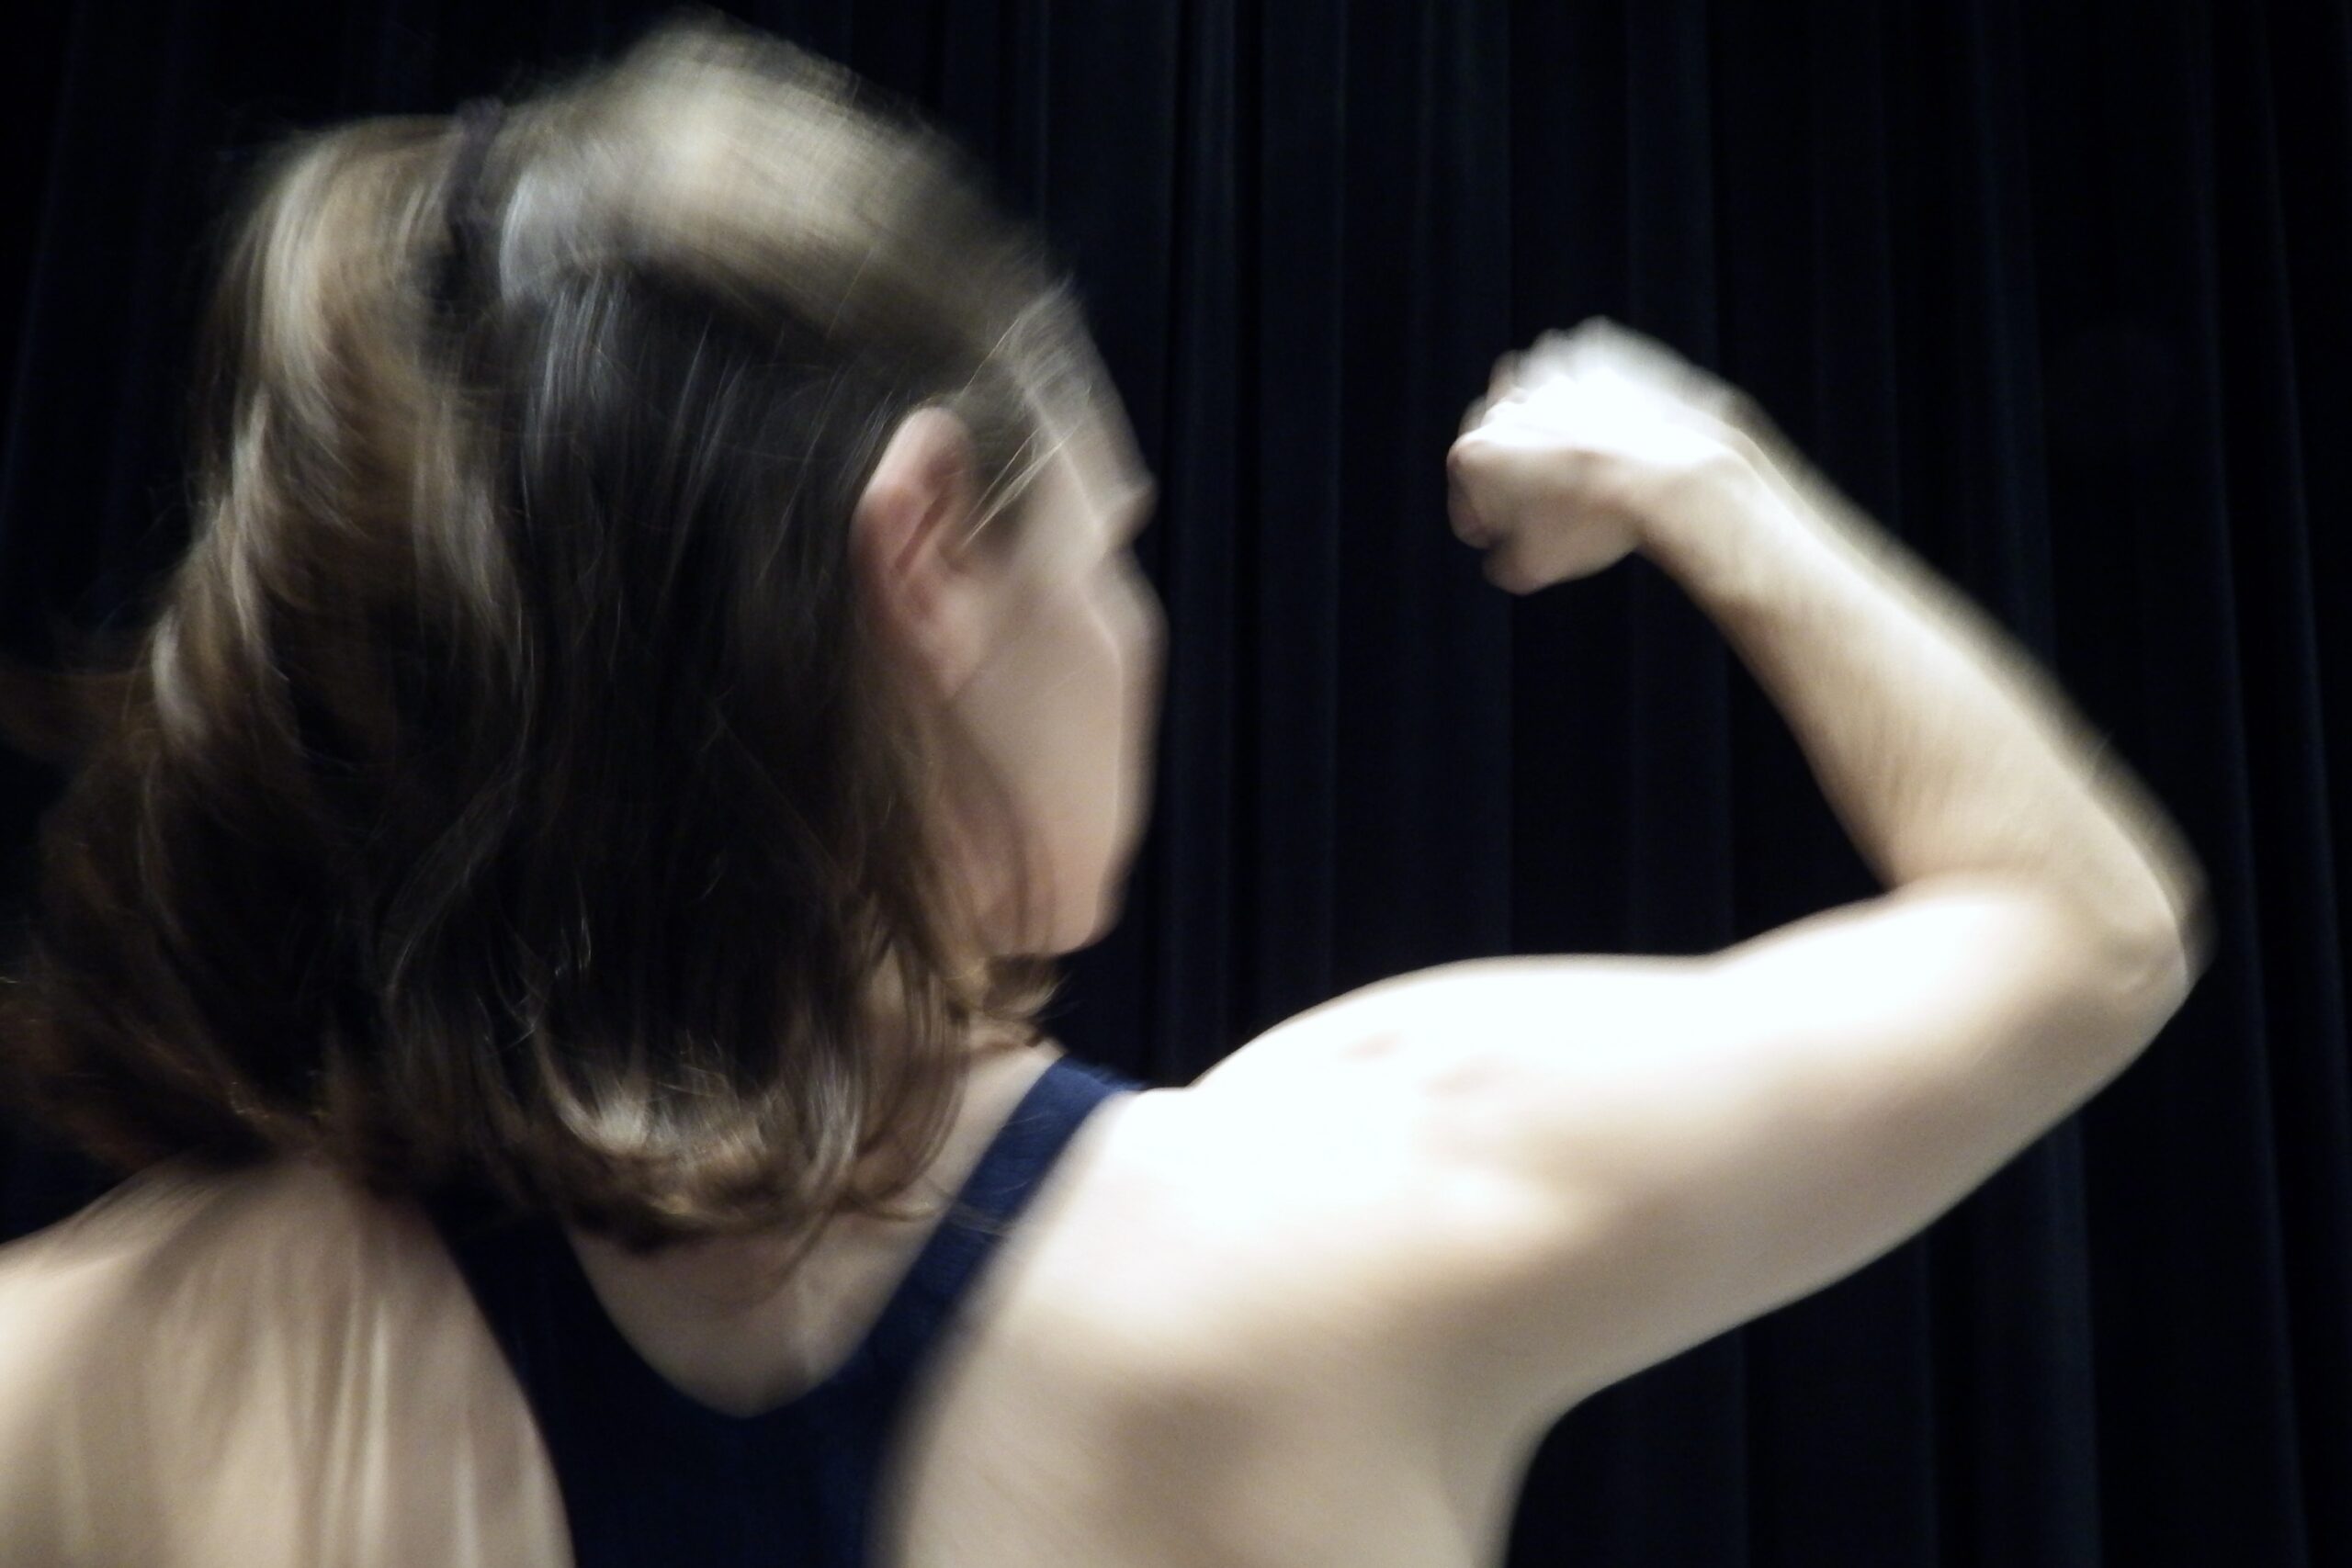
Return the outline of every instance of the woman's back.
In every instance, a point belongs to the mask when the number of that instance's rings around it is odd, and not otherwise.
[[[843,1347],[774,1408],[726,1415],[664,1379],[658,1327],[623,1338],[552,1224],[483,1235],[415,1205],[372,1199],[318,1165],[290,1160],[225,1177],[163,1168],[0,1257],[4,1563],[566,1562],[725,1561],[730,1535],[763,1557],[905,1564],[1462,1563],[1506,1519],[1501,1444],[1480,1477],[1446,1476],[1372,1325],[1339,1322],[1306,1292],[1276,1290],[1216,1163],[1241,1152],[1212,1124],[1222,1106],[1057,1059],[1033,1072],[1012,1107],[988,1096],[964,1200],[1016,1219],[1004,1240],[930,1225],[910,1230],[888,1301],[854,1283],[804,1292],[808,1314],[847,1308],[802,1337]],[[872,1280],[874,1260],[835,1267],[820,1248],[810,1267],[831,1280]],[[1448,1483],[1489,1505],[1476,1531]]]

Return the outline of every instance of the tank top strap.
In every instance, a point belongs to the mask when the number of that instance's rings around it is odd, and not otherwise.
[[[578,1568],[690,1562],[714,1568],[786,1561],[842,1568],[864,1562],[878,1470],[908,1392],[978,1275],[1087,1117],[1107,1100],[1148,1087],[1112,1069],[1061,1055],[1035,1079],[1003,1122],[865,1337],[830,1377],[787,1403],[751,1416],[734,1416],[691,1399],[646,1363],[606,1314],[560,1224],[548,1215],[493,1223],[476,1195],[449,1190],[423,1201],[516,1376],[556,1472]]]
[[[1107,1100],[1148,1087],[1107,1067],[1059,1055],[1034,1082],[997,1132],[868,1336],[881,1359],[909,1370],[961,1303],[978,1269],[1015,1223],[1087,1117]]]

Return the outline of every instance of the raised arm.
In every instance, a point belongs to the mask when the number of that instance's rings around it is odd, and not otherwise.
[[[1539,1429],[1580,1397],[1852,1272],[1929,1224],[2127,1066],[2179,1006],[2208,961],[2211,939],[2199,872],[2161,809],[2000,629],[1809,473],[1689,367],[1605,333],[1557,380],[1482,404],[1454,455],[1457,531],[1507,558],[1488,574],[1521,592],[1601,568],[1629,543],[1645,550],[1711,615],[1781,709],[1839,815],[1894,890],[1699,958],[1555,955],[1454,963],[1364,987],[1280,1026],[1202,1081],[1241,1105],[1312,1101],[1346,1079],[1357,1138],[1385,1141],[1405,1175],[1357,1214],[1304,1205],[1287,1219],[1298,1271],[1393,1308],[1393,1333],[1450,1430]]]

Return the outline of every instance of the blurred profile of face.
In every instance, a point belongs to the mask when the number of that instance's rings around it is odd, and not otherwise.
[[[975,780],[945,779],[948,837],[964,874],[976,878],[994,953],[1058,953],[1091,944],[1116,924],[1132,856],[1147,821],[1166,629],[1159,600],[1132,555],[1132,536],[1149,518],[1155,492],[1122,408],[1109,402],[1045,414],[1046,462],[1029,490],[1021,528],[1008,515],[992,520],[972,539],[981,485],[966,427],[943,408],[919,408],[896,428],[857,507],[853,528],[861,573],[894,651],[911,658],[940,717],[959,727],[1003,776],[1037,865],[1038,929],[1013,931],[1010,874],[1015,851],[991,825],[989,798]]]

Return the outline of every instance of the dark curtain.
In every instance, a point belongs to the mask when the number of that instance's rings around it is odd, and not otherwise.
[[[2352,1562],[2352,1113],[2341,845],[2352,836],[2352,92],[2348,0],[1999,0],[1962,6],[1687,0],[890,5],[832,3],[735,8],[914,97],[981,155],[1073,265],[1165,494],[1142,551],[1171,622],[1155,812],[1121,930],[1079,956],[1062,1039],[1081,1055],[1177,1084],[1283,1017],[1385,974],[1505,952],[1702,952],[1880,888],[1838,829],[1780,717],[1707,620],[1646,560],[1519,601],[1487,585],[1443,518],[1442,455],[1498,353],[1596,312],[1620,318],[1746,386],[1835,479],[2020,638],[2179,819],[2212,878],[2221,954],[2189,1004],[2127,1076],[1921,1235],[1849,1279],[1596,1396],[1556,1425],[1527,1472],[1510,1561],[1560,1565],[2323,1565]],[[0,355],[8,373],[0,492],[0,645],[39,658],[59,622],[107,623],[186,540],[178,429],[205,226],[250,151],[282,129],[359,113],[429,111],[633,38],[653,8],[622,4],[220,3],[21,8],[10,20]],[[10,1144],[9,1235],[62,1213],[97,1181],[28,1127]],[[0,776],[16,893],[52,777],[12,758]]]

